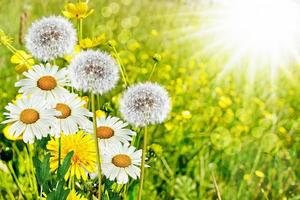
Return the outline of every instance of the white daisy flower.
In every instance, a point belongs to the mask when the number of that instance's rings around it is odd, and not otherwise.
[[[62,17],[58,16],[51,16],[49,17],[45,17],[33,23],[28,32],[25,39],[27,48],[35,58],[39,59],[43,61],[47,61],[52,60],[58,57],[62,57],[73,52],[77,40],[76,31],[71,23],[66,19]]]
[[[101,148],[110,145],[117,143],[129,144],[129,141],[131,141],[133,136],[137,133],[129,129],[125,128],[129,124],[122,122],[120,118],[108,116],[107,118],[103,117],[97,117],[97,127],[96,131],[99,142]],[[91,127],[88,132],[93,132],[92,126]]]
[[[50,126],[54,126],[55,115],[60,114],[54,109],[49,109],[46,101],[41,98],[35,97],[27,98],[29,97],[24,97],[21,99],[17,100],[15,104],[9,103],[5,108],[8,112],[3,113],[8,119],[2,122],[2,124],[11,123],[11,125],[8,131],[13,137],[17,137],[23,134],[23,138],[24,142],[28,143],[34,143],[35,138],[40,139],[47,136],[50,130]]]
[[[154,124],[163,122],[167,116],[170,110],[170,100],[167,92],[164,88],[157,84],[148,82],[149,83],[140,83],[136,85],[130,87],[124,94],[120,102],[120,111],[127,122],[136,126],[145,126],[149,124]]]
[[[58,71],[58,66],[52,66],[48,63],[49,64],[43,65],[42,64],[33,66],[33,68],[22,74],[27,78],[19,80],[15,85],[17,87],[21,87],[19,90],[20,93],[24,93],[24,95],[41,96],[47,101],[54,101],[55,99],[65,95],[65,94],[70,92],[63,87],[68,85],[69,81],[67,77],[67,70],[64,68]]]
[[[119,143],[115,143],[117,144],[111,145],[103,150],[102,151],[102,162],[101,164],[102,172],[109,180],[113,181],[116,179],[118,184],[126,184],[128,181],[128,176],[133,177],[131,178],[136,179],[141,176],[140,175],[140,168],[141,162],[142,150],[138,150],[136,151],[135,147],[126,145],[122,145]]]
[[[66,135],[73,134],[82,129],[86,130],[87,128],[92,126],[92,122],[87,118],[92,116],[92,114],[85,108],[83,106],[86,102],[80,99],[76,94],[70,93],[57,99],[53,106],[59,113],[56,117],[55,122],[55,126],[51,127],[50,133],[52,136],[59,137],[61,132],[62,132]]]
[[[76,89],[85,91],[86,92],[91,91],[95,93],[103,94],[109,91],[115,87],[119,79],[119,69],[115,61],[111,56],[104,52],[99,51],[87,50],[88,51],[83,51],[75,55],[75,56],[71,61],[69,67],[69,74],[72,84]]]

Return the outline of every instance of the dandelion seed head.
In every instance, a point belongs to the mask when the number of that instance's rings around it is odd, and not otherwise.
[[[111,56],[104,52],[99,51],[87,50],[88,51],[83,51],[76,55],[72,60],[69,66],[69,71],[70,77],[73,87],[79,90],[87,91],[91,91],[95,93],[103,94],[109,91],[115,87],[119,79],[119,72],[118,67],[115,61]]]
[[[43,61],[47,61],[52,60],[58,57],[61,57],[65,55],[73,52],[76,41],[76,32],[71,23],[66,19],[62,17],[58,16],[52,16],[48,17],[45,17],[33,23],[28,32],[25,39],[27,48],[35,58]]]
[[[163,122],[167,116],[170,110],[170,100],[167,92],[164,88],[157,84],[148,82],[146,83],[138,84],[129,88],[124,94],[121,100],[120,105],[120,111],[127,122],[136,126],[145,126],[149,124],[154,124]]]

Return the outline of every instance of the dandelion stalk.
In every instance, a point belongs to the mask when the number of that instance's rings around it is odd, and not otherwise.
[[[155,62],[152,69],[148,79],[148,81],[150,81],[155,71],[157,64],[157,62]]]
[[[61,137],[59,137],[58,142],[58,169],[60,167],[61,163]]]
[[[111,45],[112,48],[116,56],[116,57],[118,64],[122,77],[123,81],[125,85],[126,88],[128,86],[128,82],[127,77],[126,70],[122,62],[121,63],[121,59],[117,50],[114,45]]]
[[[82,40],[83,34],[83,20],[82,19],[78,19],[77,22],[78,37],[78,41]]]
[[[221,195],[221,193],[217,184],[216,179],[214,175],[214,172],[212,172],[212,177],[214,186],[217,194],[218,200],[222,200]]]
[[[98,188],[98,199],[101,200],[102,194],[101,188],[102,184],[101,182],[103,181],[101,179],[102,175],[101,169],[100,152],[100,148],[98,144],[97,131],[96,133],[97,127],[96,117],[95,102],[95,96],[91,91],[91,101],[93,116],[93,130],[95,139],[95,143],[97,156],[98,174],[99,183]]]
[[[142,153],[141,170],[141,174],[139,186],[138,196],[138,200],[141,200],[142,198],[142,192],[143,188],[144,176],[145,160],[146,156],[147,140],[147,134],[148,136],[147,125],[144,130],[143,146]]]

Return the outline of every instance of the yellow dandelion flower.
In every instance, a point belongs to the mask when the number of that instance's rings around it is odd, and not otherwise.
[[[61,163],[69,152],[74,151],[74,154],[71,160],[71,165],[68,171],[65,176],[65,179],[69,179],[71,177],[76,176],[77,179],[83,178],[85,181],[87,178],[86,172],[96,172],[96,151],[94,147],[94,142],[93,137],[89,134],[82,132],[84,131],[80,131],[75,134],[66,136],[64,135],[61,136]],[[47,148],[51,154],[50,163],[50,167],[51,171],[57,170],[58,166],[58,138],[53,138],[47,143]]]
[[[3,129],[3,133],[5,137],[9,140],[15,141],[18,140],[22,140],[23,139],[22,135],[21,135],[17,137],[12,136],[9,132],[10,131],[8,131],[11,125],[9,124]]]
[[[62,11],[63,15],[70,19],[83,19],[87,17],[94,12],[94,9],[88,10],[88,6],[86,2],[79,2],[77,3],[69,3],[65,4],[65,9],[66,10]]]
[[[71,190],[66,200],[86,200],[88,199],[83,196],[75,192],[77,191],[73,190],[75,189]]]
[[[106,39],[106,37],[105,33],[102,34],[96,37],[91,39],[89,38],[87,38],[80,40],[79,44],[81,48],[85,49],[88,48],[92,48],[100,45],[105,43]]]
[[[16,64],[18,65],[15,68],[16,72],[21,74],[22,73],[25,71],[26,71],[31,68],[34,64],[35,63],[34,60],[31,55],[27,54],[26,52],[22,50],[18,50],[10,59],[11,63]]]

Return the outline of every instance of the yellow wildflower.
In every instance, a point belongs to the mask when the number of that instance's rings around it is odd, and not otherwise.
[[[91,39],[89,38],[87,38],[80,40],[79,44],[81,48],[85,49],[88,48],[92,48],[100,45],[104,43],[106,39],[106,35],[104,33],[96,37]]]
[[[0,43],[1,43],[6,46],[7,44],[11,44],[13,40],[12,39],[12,38],[5,34],[5,33],[1,28],[0,30]]]
[[[161,145],[157,144],[152,144],[147,148],[150,149],[158,156],[161,156],[163,153],[163,149]]]
[[[23,98],[23,94],[17,94],[14,100],[11,101],[15,104],[17,103],[15,102],[19,99]]]
[[[96,112],[96,116],[99,118],[104,117],[106,117],[106,113],[105,112],[101,110],[97,110]]]
[[[88,6],[86,2],[79,2],[77,3],[69,3],[65,4],[65,9],[66,10],[62,11],[63,15],[70,19],[83,19],[87,17],[94,12],[94,9],[88,10]]]
[[[221,108],[226,108],[230,106],[231,104],[232,106],[232,101],[229,97],[221,96],[221,97],[218,103]]]
[[[157,36],[158,35],[158,31],[154,29],[152,31],[151,29],[151,33],[153,36]]]
[[[243,177],[243,178],[245,181],[249,181],[251,179],[251,175],[249,174],[245,174]]]
[[[21,74],[22,73],[25,71],[26,71],[31,68],[34,63],[35,63],[34,60],[31,55],[27,54],[26,52],[22,50],[18,50],[10,59],[11,63],[16,64],[18,65],[15,68],[16,72]]]
[[[77,191],[73,190],[75,189],[71,190],[66,200],[86,200],[88,199],[83,196],[75,192]]]
[[[256,170],[255,173],[255,175],[261,178],[264,178],[265,174],[264,176],[264,173],[258,170]]]
[[[114,47],[116,46],[117,42],[114,40],[109,40],[108,43],[109,46]]]
[[[83,180],[87,180],[86,172],[95,172],[96,168],[96,151],[94,147],[94,141],[92,135],[83,132],[83,131],[79,131],[75,134],[69,135],[61,135],[61,163],[69,152],[74,151],[74,154],[71,160],[71,164],[69,169],[65,176],[65,179],[69,179],[71,177],[76,176],[77,179],[83,178]],[[53,138],[47,143],[47,148],[51,155],[50,162],[50,167],[51,171],[57,170],[58,166],[58,138]]]
[[[3,133],[5,137],[9,140],[15,141],[16,140],[22,140],[22,135],[21,135],[17,137],[12,136],[9,132],[10,131],[8,131],[11,125],[9,124],[3,129]]]
[[[89,98],[88,96],[85,96],[81,97],[82,100],[86,102],[83,106],[85,108],[89,107],[88,106]]]
[[[182,114],[181,112],[183,118],[186,119],[190,119],[192,116],[190,112],[191,111],[185,110],[183,112],[182,110]]]
[[[171,122],[168,122],[164,124],[165,128],[169,131],[173,129],[174,126],[173,125]]]
[[[64,59],[68,62],[70,62],[75,55],[80,52],[81,48],[80,49],[80,45],[76,45],[72,54],[66,55],[65,54]]]
[[[161,55],[156,53],[156,54],[153,55],[152,59],[156,62],[160,62],[161,60]]]

